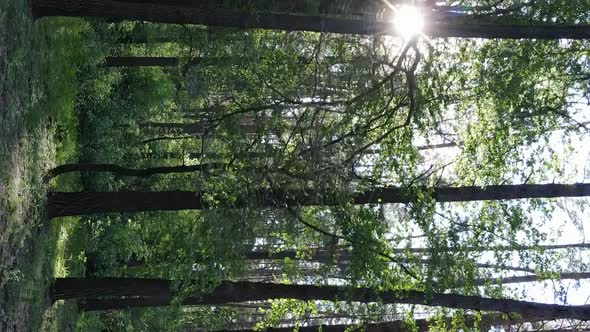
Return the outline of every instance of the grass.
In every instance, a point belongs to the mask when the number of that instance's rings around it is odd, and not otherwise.
[[[79,219],[73,218],[49,221],[45,213],[45,198],[48,190],[79,190],[79,178],[71,176],[60,179],[49,186],[42,181],[45,171],[57,164],[76,161],[78,153],[77,130],[77,118],[74,111],[77,89],[77,71],[92,61],[91,29],[88,23],[80,19],[52,19],[33,22],[27,0],[1,0],[0,5],[0,331],[63,331],[74,330],[77,311],[73,304],[59,303],[51,306],[48,295],[48,288],[55,276],[83,275],[82,243],[78,228]]]

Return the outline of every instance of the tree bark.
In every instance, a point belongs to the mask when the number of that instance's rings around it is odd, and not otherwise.
[[[171,288],[172,284],[170,280],[156,279],[124,278],[107,278],[57,278],[51,288],[50,293],[51,297],[54,301],[58,299],[93,298],[99,296],[107,297],[112,296],[120,296],[159,297],[169,298],[173,296]]]
[[[135,20],[165,23],[190,24],[238,28],[255,28],[294,31],[305,31],[326,32],[346,34],[397,34],[389,21],[343,19],[330,17],[277,14],[251,14],[215,8],[195,8],[149,3],[121,2],[109,0],[32,0],[33,17],[38,18],[48,16],[70,16],[99,17],[115,20]],[[424,33],[431,37],[494,38],[503,38],[520,39],[524,38],[547,39],[590,39],[590,26],[545,24],[541,25],[487,24],[470,24],[432,23],[426,27]]]
[[[316,332],[321,330],[323,332],[342,332],[353,331],[376,332],[412,332],[413,330],[409,328],[406,321],[400,320],[390,321],[360,325],[354,325],[340,324],[332,325],[324,324],[320,325],[302,326],[298,328],[298,332]],[[534,317],[527,317],[510,319],[498,314],[489,314],[487,315],[482,315],[479,325],[482,331],[486,330],[494,326],[502,326],[543,321],[546,319]],[[417,319],[412,322],[414,322],[418,332],[425,332],[430,331],[434,322],[426,319]],[[290,332],[294,330],[293,326],[288,327],[272,327],[259,331],[266,332]],[[465,316],[463,319],[466,326],[475,328],[475,319],[471,316]],[[243,329],[241,330],[218,330],[214,332],[255,332],[255,329]],[[452,318],[446,318],[446,330],[452,330]]]
[[[176,123],[154,122],[147,122],[142,124],[142,127],[145,129],[157,130],[162,131],[166,133],[178,133],[198,135],[204,135],[208,133],[212,128],[210,124],[204,123]],[[239,125],[242,132],[247,133],[256,133],[258,128],[255,124],[244,123]]]
[[[206,158],[210,160],[216,160],[224,158],[230,158],[229,154],[216,153],[212,152],[201,153],[197,152],[193,153],[169,152],[155,153],[157,152],[150,152],[146,153],[143,153],[139,155],[140,158],[151,159],[177,159],[182,160],[186,158],[191,159],[199,159]],[[249,159],[264,158],[272,157],[272,154],[268,152],[248,152],[237,155],[240,158],[245,158]],[[185,137],[162,137],[158,140],[164,140],[185,139],[192,138],[190,135]],[[154,142],[156,138],[153,139],[145,140],[140,143],[144,144]]]
[[[311,251],[304,259],[296,250],[288,250],[276,252],[262,251],[250,251],[244,254],[244,259],[249,260],[279,260],[287,258],[298,261],[319,263],[326,264],[335,263],[341,266],[350,261],[351,255],[350,251],[346,250],[340,250],[319,249]],[[475,263],[475,266],[479,268],[499,270],[525,272],[533,274],[537,271],[533,269],[523,267],[481,263]],[[139,267],[146,264],[146,260],[133,258],[126,261],[121,260],[117,263],[130,267]],[[413,259],[415,260],[400,259],[399,262],[404,263],[417,263],[427,265],[433,262],[429,259]],[[402,254],[406,252],[403,248],[393,248],[391,252]],[[199,262],[200,258],[195,256],[195,262]],[[535,281],[533,280],[525,280],[528,281]]]
[[[363,16],[370,15],[375,16],[381,11],[383,6],[379,3],[363,0],[347,0],[344,4],[342,0],[317,0],[317,8],[311,8],[318,11],[322,14],[337,15],[359,15]],[[276,0],[271,2],[267,1],[249,1],[247,10],[255,12],[289,13],[306,14],[310,9],[308,0]],[[219,1],[213,0],[209,1],[205,0],[165,0],[161,1],[155,0],[122,0],[122,2],[132,2],[161,4],[191,8],[228,9],[228,7]],[[389,0],[389,4],[404,4],[406,0]]]
[[[106,57],[105,60],[104,67],[173,67],[177,66],[180,62],[178,58],[174,57],[152,57],[130,56],[118,56],[116,57]]]
[[[144,66],[174,67],[182,63],[181,58],[175,57],[154,57],[132,56],[117,56],[113,57],[106,57],[104,66],[107,67],[146,67]],[[186,59],[186,65],[190,66],[201,65],[206,66],[228,64],[234,65],[243,63],[246,59],[240,58],[227,57],[209,58],[196,57],[191,59]]]
[[[532,274],[531,275],[494,278],[482,278],[473,280],[473,285],[482,286],[488,284],[508,284],[541,281],[551,279]],[[350,259],[351,253],[347,250],[342,250],[332,251],[325,249],[320,249],[312,252],[310,257],[305,260],[324,263],[329,262],[331,258],[335,258],[335,262],[342,262]],[[246,253],[245,259],[279,259],[279,257],[283,259],[287,258],[295,260],[301,259],[297,252],[293,251],[284,251],[272,253],[261,251],[253,251]],[[481,268],[485,268],[535,273],[535,270],[518,267],[476,263],[475,266]],[[578,280],[590,278],[590,272],[570,272],[560,274],[558,280]],[[398,261],[404,263],[409,263],[413,262],[423,264],[429,264],[432,262],[428,259],[409,260],[401,259]],[[403,248],[393,248],[391,252],[402,254],[406,252]],[[281,276],[281,270],[271,271],[271,275]],[[590,247],[589,243],[584,247]]]
[[[128,190],[119,192],[48,192],[48,212],[50,218],[54,217],[113,212],[168,211],[211,208],[203,200],[203,193],[187,191],[133,192]],[[569,197],[590,196],[590,184],[580,183],[578,184],[543,184],[499,185],[480,187],[473,186],[459,187],[438,187],[430,189],[434,200],[438,202],[459,202],[493,200]],[[248,197],[241,197],[232,202],[222,202],[221,206],[228,208],[261,207],[283,208],[290,205],[295,206],[318,205],[332,206],[342,204],[342,200],[332,193],[317,192],[313,193],[303,190],[294,191],[274,190],[259,190],[249,194]],[[400,187],[387,187],[359,193],[354,193],[348,201],[354,204],[406,203],[416,201],[416,195]]]
[[[547,278],[543,278],[536,275],[527,275],[525,276],[517,276],[500,278],[492,279],[476,279],[474,282],[475,285],[496,284],[505,284],[520,283],[538,281],[548,280]],[[577,280],[586,279],[590,278],[590,273],[586,272],[573,272],[571,273],[564,273],[560,274],[559,280]]]
[[[142,153],[141,158],[152,159],[182,159],[185,157],[191,159],[199,159],[204,158],[213,159],[227,158],[229,154],[222,154],[210,152],[202,153],[197,152],[193,153],[186,153],[186,154],[171,152],[165,152],[161,153]],[[239,154],[239,158],[252,159],[270,158],[274,156],[272,152],[248,152],[246,153]],[[191,136],[182,136],[178,137],[164,137],[149,139],[141,142],[145,144],[161,140],[189,139],[190,138],[195,138]],[[426,146],[418,146],[417,149],[420,150],[434,149],[457,146],[455,143],[445,143],[445,144]],[[362,152],[363,155],[377,154],[382,151],[379,149],[368,149]]]
[[[207,207],[203,203],[201,195],[195,192],[179,191],[149,192],[138,192],[122,191],[120,192],[52,192],[48,193],[48,215],[50,218],[62,216],[68,216],[110,212],[130,212],[153,211],[174,211],[188,209],[195,209],[199,210]]]
[[[207,132],[210,127],[207,123],[178,123],[156,122],[147,122],[140,124],[141,128],[151,130],[155,130],[167,133],[180,133],[201,135]]]
[[[155,167],[140,169],[128,168],[113,164],[104,164],[82,163],[80,164],[67,164],[61,165],[49,170],[45,178],[46,181],[60,175],[72,172],[103,172],[110,173],[121,176],[148,177],[158,175],[177,173],[189,173],[212,170],[213,169],[222,169],[227,165],[223,163],[215,163],[192,165],[190,165]]]
[[[322,249],[323,250],[313,251],[310,256],[303,259],[298,254],[296,251],[285,251],[274,253],[267,253],[265,258],[263,258],[264,252],[253,251],[246,254],[245,258],[250,260],[257,259],[279,259],[277,256],[283,256],[282,259],[288,258],[294,260],[299,260],[323,263],[330,263],[333,257],[337,263],[350,261],[351,254],[350,251],[344,250],[332,251],[332,252]],[[507,266],[494,264],[480,263],[475,263],[474,265],[479,268],[485,269],[504,270],[532,273],[536,270],[528,268],[515,266]],[[433,264],[430,259],[416,259],[412,260],[404,259],[400,259],[399,262],[404,263],[417,263],[425,265]],[[393,248],[390,252],[402,254],[406,253],[406,250],[402,248]],[[139,263],[136,259],[133,263]]]
[[[449,252],[472,252],[495,251],[508,251],[531,250],[554,250],[565,249],[586,248],[590,248],[590,243],[574,243],[572,244],[546,245],[528,246],[494,246],[484,247],[486,246],[478,247],[460,247],[438,248],[436,250],[443,250]],[[413,248],[398,248],[394,249],[393,253],[403,253],[407,252],[416,253],[422,253],[426,254],[433,250],[432,248],[422,247],[417,247]]]
[[[575,243],[573,244],[545,245],[529,246],[499,246],[465,247],[457,247],[435,248],[439,251],[452,252],[472,252],[495,251],[511,251],[534,250],[556,250],[563,249],[590,248],[590,243]],[[298,259],[300,252],[296,250],[285,249],[280,251],[272,252],[261,250],[252,251],[246,254],[245,259]],[[333,250],[321,248],[309,251],[310,260],[321,261],[326,261],[333,257],[340,259],[349,259],[351,254],[350,251],[343,249]],[[408,248],[390,248],[392,254],[403,254],[407,253],[420,254],[427,254],[434,249],[426,247],[412,247]],[[521,268],[522,271],[531,272],[531,269]],[[491,268],[491,265],[482,264],[482,267],[486,267]],[[519,268],[510,268],[514,270]]]
[[[566,306],[506,299],[498,299],[450,294],[426,293],[418,291],[385,291],[381,292],[367,288],[351,288],[336,286],[293,285],[249,282],[230,282],[226,281],[209,293],[200,297],[187,297],[180,302],[185,305],[217,305],[230,302],[258,301],[284,298],[308,301],[321,300],[331,301],[344,300],[367,303],[380,302],[390,304],[410,304],[507,313],[517,313],[525,316],[552,319],[573,319],[586,320],[590,315],[590,306]],[[81,303],[81,308],[88,311],[93,310],[123,309],[133,307],[165,306],[170,304],[174,296],[170,280],[122,278],[96,278],[92,279],[66,278],[58,278],[52,288],[52,300],[79,298],[84,299]],[[120,298],[114,299],[101,299],[105,296]],[[100,285],[96,289],[93,285]]]
[[[143,140],[138,143],[143,145],[148,144],[155,142],[166,141],[177,140],[181,140],[198,138],[198,136],[187,135],[185,136],[161,136],[155,137],[148,139]],[[164,154],[169,156],[172,154],[168,153]],[[179,158],[183,156],[183,155],[178,154]]]

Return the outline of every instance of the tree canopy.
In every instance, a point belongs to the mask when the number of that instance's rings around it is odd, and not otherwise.
[[[77,301],[84,314],[77,324],[107,330],[249,331],[260,330],[474,331],[518,324],[519,330],[566,327],[573,331],[590,318],[588,305],[569,302],[565,279],[583,283],[589,275],[586,243],[583,235],[590,185],[587,170],[588,108],[590,5],[587,1],[412,1],[426,22],[422,32],[404,39],[392,24],[405,1],[368,2],[351,0],[233,1],[33,0],[31,6],[38,23],[59,16],[84,16],[90,28],[84,34],[93,53],[77,71],[80,84],[75,103],[79,151],[77,158],[49,170],[44,179],[51,185],[72,174],[80,177],[78,190],[52,190],[47,194],[46,213],[53,223],[74,215],[77,234],[84,246],[77,253],[84,272],[60,276],[50,289],[51,300]],[[538,287],[545,279],[554,282],[549,304]]]

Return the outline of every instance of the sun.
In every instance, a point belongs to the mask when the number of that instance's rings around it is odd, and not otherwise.
[[[409,39],[417,35],[421,34],[424,27],[424,16],[419,8],[413,6],[407,5],[403,5],[395,10],[393,21],[394,26],[398,34],[405,39]]]

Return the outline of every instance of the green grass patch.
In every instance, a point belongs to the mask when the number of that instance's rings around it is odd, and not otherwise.
[[[54,277],[80,276],[84,276],[84,264],[85,260],[84,251],[84,246],[85,240],[84,235],[80,230],[80,218],[68,217],[53,220],[51,224],[51,241],[50,248],[52,249],[51,262],[51,268]],[[76,323],[79,314],[75,302],[71,301],[58,301],[44,313],[42,321],[41,330],[46,331],[54,331],[75,330]]]
[[[46,171],[57,164],[77,161],[79,153],[78,144],[78,119],[75,108],[79,86],[78,73],[93,67],[98,57],[92,25],[83,19],[47,19],[33,22],[27,0],[2,0],[0,4],[0,129],[0,220],[0,331],[61,331],[74,330],[77,313],[74,303],[57,304],[50,308],[48,288],[55,276],[80,275],[84,274],[83,253],[84,240],[79,231],[79,220],[75,218],[56,220],[50,223],[45,214],[45,199],[48,189],[79,190],[80,184],[79,175],[69,175],[56,180],[49,186],[42,181]]]

